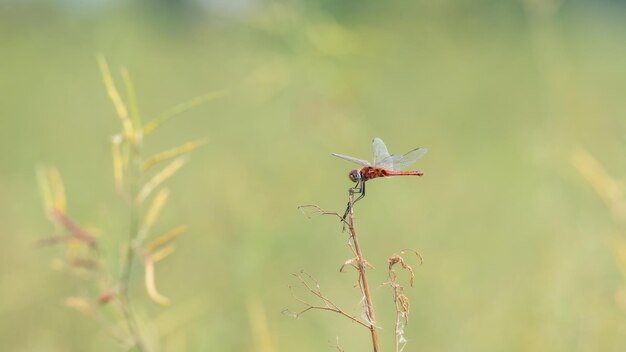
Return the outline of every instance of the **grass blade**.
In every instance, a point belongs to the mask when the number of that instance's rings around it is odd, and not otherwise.
[[[161,171],[155,175],[144,185],[142,189],[139,193],[136,200],[137,204],[141,204],[152,192],[158,186],[174,174],[184,165],[186,161],[183,157],[179,157],[173,161]]]
[[[48,214],[53,207],[53,199],[47,172],[46,167],[39,165],[36,169],[37,180],[40,192],[42,199],[45,212]]]
[[[172,118],[198,106],[207,102],[226,96],[229,92],[226,90],[220,90],[212,92],[206,94],[192,99],[186,102],[180,104],[168,110],[155,119],[151,121],[144,127],[143,131],[145,135],[152,133],[156,129]]]
[[[127,69],[123,68],[121,71],[121,73],[125,86],[127,94],[128,102],[130,113],[130,117],[133,123],[135,129],[141,130],[142,126],[140,115],[139,113],[134,84]]]
[[[122,139],[120,135],[117,135],[113,137],[111,142],[112,146],[113,172],[115,187],[118,192],[121,192],[123,187],[123,175],[124,163],[121,151],[121,145]]]
[[[164,259],[170,255],[175,251],[176,247],[173,245],[168,245],[157,251],[153,253],[151,253],[151,259],[152,259],[154,263],[156,263]]]
[[[188,231],[188,227],[185,225],[180,225],[170,230],[149,243],[145,248],[146,251],[152,253],[160,247],[167,244],[172,241],[179,236],[183,234]]]
[[[125,137],[134,140],[134,131],[128,114],[128,110],[121,97],[116,87],[107,62],[103,55],[98,55],[97,59],[101,71],[102,79],[110,99],[114,105],[117,115],[121,119]]]
[[[60,212],[65,213],[67,208],[66,203],[65,189],[60,173],[56,167],[51,167],[48,171],[48,177],[50,181],[51,190],[53,199],[53,207]]]
[[[156,221],[162,209],[165,205],[168,199],[170,193],[168,189],[161,189],[152,202],[149,208],[141,228],[137,237],[137,243],[140,243],[146,238],[149,231]]]
[[[203,140],[191,141],[184,144],[157,154],[150,157],[142,163],[142,171],[146,171],[153,166],[159,163],[191,152],[203,144],[207,143],[207,139],[201,139]]]
[[[609,210],[616,221],[626,224],[626,199],[622,184],[609,175],[602,165],[590,154],[585,149],[575,149],[571,154],[571,162],[578,171],[594,189]]]

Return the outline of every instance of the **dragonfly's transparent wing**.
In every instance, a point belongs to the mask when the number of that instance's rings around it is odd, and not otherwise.
[[[374,138],[372,142],[373,160],[373,165],[378,167],[389,168],[391,165],[387,159],[391,156],[390,155],[384,142],[379,138]]]
[[[426,148],[416,148],[403,155],[392,155],[382,162],[393,165],[389,168],[396,171],[402,170],[407,168],[413,164],[425,154],[426,154],[427,150]]]
[[[345,155],[340,154],[332,153],[332,155],[343,159],[346,160],[353,162],[362,166],[370,166],[370,164],[368,161],[360,159]]]

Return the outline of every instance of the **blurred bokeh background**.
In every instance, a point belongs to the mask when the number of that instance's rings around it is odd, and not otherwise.
[[[140,265],[133,269],[132,295],[147,336],[158,336],[158,351],[332,351],[337,337],[345,351],[367,351],[370,343],[367,331],[336,315],[314,311],[295,321],[280,311],[301,308],[291,296],[288,285],[299,286],[289,274],[304,269],[317,278],[325,292],[350,312],[361,314],[354,273],[338,273],[338,268],[350,255],[340,224],[331,217],[306,217],[295,207],[309,203],[341,211],[345,205],[350,164],[330,156],[331,151],[369,159],[371,137],[383,137],[391,152],[402,153],[420,145],[430,149],[418,166],[427,173],[425,177],[371,181],[366,198],[357,206],[357,219],[365,255],[376,268],[371,274],[385,352],[393,348],[393,306],[389,289],[378,285],[386,280],[386,257],[406,247],[418,249],[426,260],[416,271],[416,285],[406,292],[412,302],[406,351],[623,351],[626,346],[626,314],[619,255],[624,226],[575,167],[576,153],[588,153],[617,180],[611,194],[618,197],[626,171],[626,5],[620,1],[337,1],[206,0],[134,1],[3,1],[0,5],[0,349],[4,351],[112,351],[120,349],[97,325],[62,303],[67,296],[94,295],[84,280],[58,268],[57,261],[66,254],[62,247],[35,249],[32,243],[54,232],[42,208],[35,175],[36,164],[56,165],[65,181],[69,215],[102,239],[107,263],[115,269],[126,224],[126,204],[114,191],[109,138],[121,128],[101,80],[95,55],[104,54],[115,74],[124,66],[134,79],[141,115],[146,120],[179,103],[212,90],[227,89],[231,94],[188,112],[157,132],[144,146],[150,153],[204,136],[209,141],[169,183],[173,194],[157,226],[162,231],[182,222],[192,230],[179,240],[176,253],[157,265],[159,290],[172,299],[171,307],[159,307],[146,297]]]

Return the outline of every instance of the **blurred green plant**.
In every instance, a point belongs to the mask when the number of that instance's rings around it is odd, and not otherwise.
[[[626,280],[626,197],[623,183],[608,173],[600,162],[595,157],[585,150],[579,148],[572,151],[571,156],[571,161],[573,165],[586,181],[589,183],[608,209],[614,222],[620,230],[610,236],[610,242],[614,255],[617,267]],[[622,287],[615,295],[616,303],[620,308],[626,311],[626,287]]]
[[[168,200],[171,191],[163,185],[186,164],[186,156],[207,141],[205,140],[191,141],[151,156],[143,156],[143,145],[145,138],[173,118],[204,103],[226,95],[226,91],[211,92],[176,106],[144,125],[139,112],[133,81],[126,69],[120,70],[126,93],[125,101],[116,86],[105,57],[99,55],[98,62],[106,90],[122,126],[122,130],[111,138],[113,170],[116,191],[128,204],[129,223],[127,239],[121,243],[122,251],[119,273],[115,274],[106,269],[101,260],[101,251],[98,238],[92,231],[83,228],[68,215],[65,189],[59,171],[54,167],[37,167],[37,178],[46,213],[55,226],[57,235],[40,240],[37,245],[65,244],[68,249],[63,265],[89,278],[88,282],[99,292],[99,297],[90,297],[83,295],[70,297],[65,300],[66,305],[78,310],[95,321],[126,350],[151,351],[157,348],[158,342],[147,339],[144,335],[134,310],[129,293],[129,287],[135,262],[142,262],[144,270],[144,283],[148,298],[160,305],[169,305],[171,300],[157,290],[155,264],[171,255],[176,249],[174,240],[188,231],[187,225],[179,225],[155,237],[153,228]],[[150,174],[160,163],[168,163],[160,170]],[[116,308],[111,311],[105,311],[112,303]]]

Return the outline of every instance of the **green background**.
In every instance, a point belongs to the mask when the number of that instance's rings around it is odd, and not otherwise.
[[[351,164],[331,156],[332,151],[370,160],[372,136],[384,138],[391,152],[402,153],[421,145],[430,151],[417,165],[425,177],[370,181],[366,198],[355,208],[364,254],[376,270],[370,271],[384,351],[392,351],[393,311],[390,288],[380,286],[386,279],[386,257],[406,247],[422,252],[426,262],[416,270],[415,288],[406,290],[412,304],[405,351],[623,351],[626,346],[626,313],[614,299],[625,283],[616,265],[609,236],[623,232],[569,160],[575,147],[590,151],[620,181],[626,173],[626,5],[617,1],[329,1],[312,1],[116,2],[3,2],[0,6],[0,348],[5,351],[111,351],[120,349],[94,323],[62,304],[69,295],[97,296],[84,281],[51,265],[66,254],[62,247],[34,249],[32,243],[55,232],[43,211],[34,171],[38,163],[57,166],[67,189],[69,216],[98,234],[104,246],[104,260],[115,270],[127,220],[126,205],[114,192],[109,140],[121,127],[101,81],[95,55],[104,54],[115,74],[125,66],[134,80],[144,121],[176,104],[213,90],[229,89],[230,95],[192,110],[159,130],[144,145],[152,153],[203,136],[210,142],[192,154],[190,163],[168,183],[173,195],[157,225],[158,232],[185,222],[192,230],[177,241],[177,253],[157,264],[158,288],[174,302],[164,309],[147,299],[139,265],[133,269],[132,295],[146,333],[162,351],[332,351],[337,337],[345,351],[366,351],[371,346],[367,331],[337,315],[311,311],[295,321],[280,311],[302,308],[290,295],[289,285],[308,298],[290,274],[303,269],[317,278],[324,292],[351,313],[360,314],[355,272],[339,273],[338,268],[351,256],[339,223],[331,217],[305,217],[296,206],[313,203],[342,212],[345,206]]]

